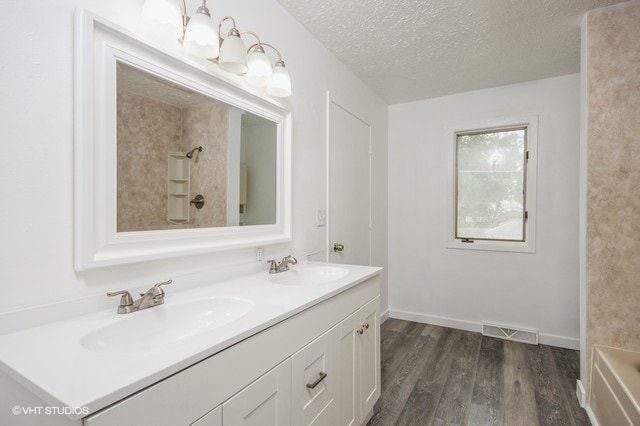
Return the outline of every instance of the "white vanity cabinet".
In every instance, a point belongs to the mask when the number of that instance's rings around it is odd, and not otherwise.
[[[83,419],[85,426],[134,425],[148,424],[177,426],[182,425],[208,426],[267,425],[281,426],[314,424],[335,425],[357,425],[365,422],[380,394],[379,277],[376,275],[261,331],[246,339],[102,410]]]
[[[379,297],[376,297],[357,311],[346,318],[292,356],[292,422],[296,425],[356,425],[364,423],[380,395],[380,372]]]

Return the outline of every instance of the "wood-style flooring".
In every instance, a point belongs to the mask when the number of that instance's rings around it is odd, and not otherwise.
[[[471,425],[475,426],[494,425],[516,426],[543,425],[590,425],[587,414],[579,405],[575,393],[576,381],[579,374],[579,357],[577,351],[542,345],[531,345],[487,337],[477,333],[393,319],[388,319],[381,326],[381,340],[382,394],[374,409],[374,414],[368,425],[439,425]]]

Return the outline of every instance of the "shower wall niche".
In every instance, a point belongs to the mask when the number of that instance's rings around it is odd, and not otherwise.
[[[190,190],[190,159],[182,152],[171,152],[168,154],[167,201],[167,219],[170,224],[185,224],[189,222]]]

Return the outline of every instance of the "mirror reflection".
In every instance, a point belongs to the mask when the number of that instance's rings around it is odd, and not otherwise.
[[[275,224],[276,220],[277,123],[268,120],[118,61],[117,68],[117,232]]]

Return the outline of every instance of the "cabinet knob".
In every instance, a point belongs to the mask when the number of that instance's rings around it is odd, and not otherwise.
[[[364,333],[364,329],[363,328],[359,328],[361,329],[356,330],[357,333],[361,335]]]
[[[363,324],[363,327],[365,330],[369,328],[369,324],[368,323],[364,323],[366,324]]]

